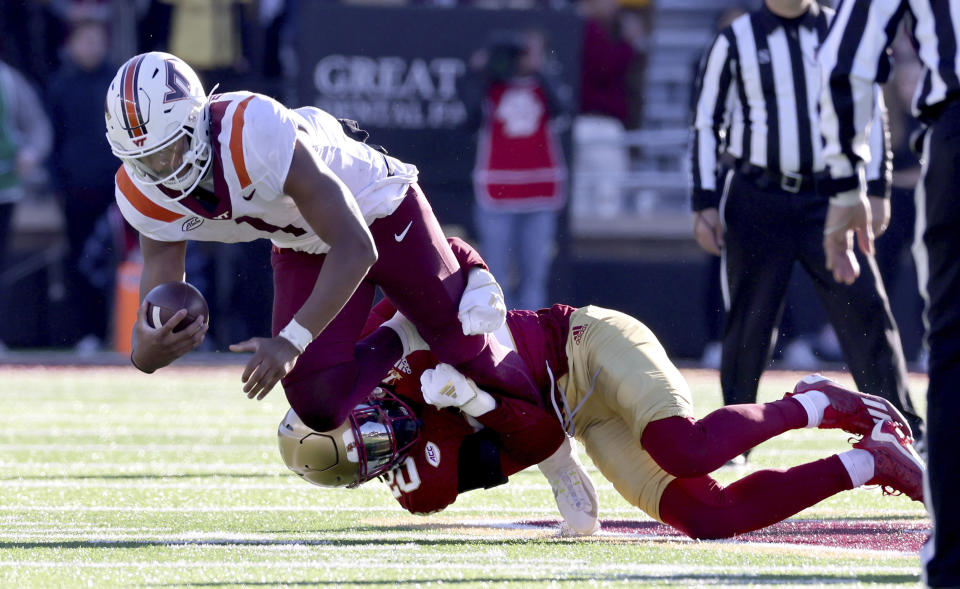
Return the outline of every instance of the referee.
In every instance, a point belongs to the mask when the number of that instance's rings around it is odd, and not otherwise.
[[[836,283],[826,267],[821,239],[829,201],[815,189],[815,176],[824,170],[825,162],[817,116],[820,82],[816,51],[827,33],[831,12],[811,0],[765,0],[764,6],[740,17],[720,32],[704,58],[698,82],[691,149],[692,193],[695,238],[705,251],[721,257],[721,288],[727,313],[724,321],[720,375],[725,404],[755,403],[758,384],[771,353],[795,261],[808,273],[839,339],[858,389],[888,399],[905,415],[919,440],[923,423],[915,413],[908,392],[906,365],[899,333],[872,255],[857,254],[864,275],[849,284]],[[871,136],[875,153],[868,188],[881,232],[889,218],[888,188],[890,165],[881,124]],[[880,94],[867,85],[867,98],[880,100]]]
[[[871,85],[886,76],[885,53],[901,20],[907,20],[925,70],[914,97],[913,113],[929,127],[922,141],[922,175],[916,191],[917,218],[914,252],[926,308],[929,383],[927,395],[928,441],[928,486],[924,495],[934,523],[934,533],[921,552],[926,584],[933,587],[960,586],[960,508],[955,481],[960,477],[960,457],[953,428],[960,425],[960,281],[960,67],[958,63],[960,0],[849,0],[842,3],[835,26],[823,44],[820,57],[824,79],[821,106],[823,114],[821,122],[831,180],[828,193],[832,194],[823,239],[827,264],[838,282],[847,284],[862,280],[863,267],[858,268],[851,256],[854,231],[861,250],[871,250],[870,209],[864,200],[860,173],[864,166],[864,129],[873,107],[868,97]]]

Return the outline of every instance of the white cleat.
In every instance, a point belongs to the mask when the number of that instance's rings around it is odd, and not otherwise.
[[[591,535],[599,530],[598,511],[599,504],[597,494],[591,480],[578,460],[576,452],[568,437],[564,441],[554,454],[539,464],[538,467],[550,484],[559,510],[564,520],[560,534],[564,536],[582,536]]]

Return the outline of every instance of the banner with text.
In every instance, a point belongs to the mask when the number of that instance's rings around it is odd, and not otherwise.
[[[296,88],[300,105],[313,104],[340,118],[353,118],[372,134],[370,141],[382,145],[392,154],[421,168],[421,183],[443,222],[465,223],[473,202],[470,175],[473,165],[476,137],[464,124],[468,114],[457,88],[462,77],[468,74],[470,56],[497,33],[539,30],[547,39],[548,69],[573,106],[577,100],[582,21],[573,13],[545,10],[489,10],[470,8],[365,7],[302,2],[297,21],[297,47],[299,70]]]

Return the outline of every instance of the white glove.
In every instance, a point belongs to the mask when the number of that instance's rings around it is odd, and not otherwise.
[[[479,267],[475,267],[469,271],[466,287],[460,301],[458,316],[465,335],[473,335],[494,332],[504,324],[506,317],[506,307],[502,290],[494,277],[490,272]]]
[[[478,388],[474,381],[460,373],[457,369],[450,365],[441,363],[432,369],[425,370],[421,375],[421,386],[423,397],[426,402],[439,408],[450,407],[460,408],[466,414],[474,417],[478,417],[496,408],[496,402],[490,394]]]
[[[421,350],[427,350],[430,348],[420,335],[415,326],[403,315],[398,310],[394,316],[382,323],[382,327],[387,327],[395,331],[401,340],[403,348],[403,356],[405,357],[413,352]]]

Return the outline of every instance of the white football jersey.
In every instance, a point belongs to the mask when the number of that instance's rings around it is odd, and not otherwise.
[[[329,245],[320,239],[302,217],[292,198],[282,193],[297,138],[314,150],[335,175],[350,189],[367,224],[396,210],[406,193],[408,186],[417,181],[418,171],[415,166],[401,162],[347,136],[338,120],[318,108],[308,107],[292,110],[266,96],[247,92],[234,92],[213,96],[209,105],[213,164],[200,189],[177,203],[165,198],[164,187],[140,183],[133,172],[121,166],[116,175],[116,199],[123,216],[139,232],[157,241],[196,241],[242,242],[265,237],[278,246],[319,254],[329,251]]]

